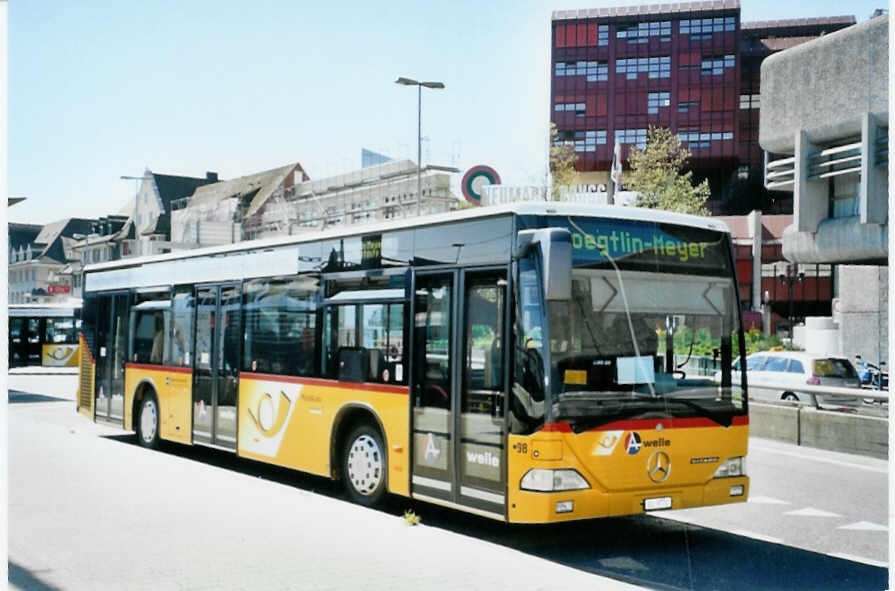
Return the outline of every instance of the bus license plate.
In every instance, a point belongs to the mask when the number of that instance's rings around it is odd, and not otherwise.
[[[669,495],[665,497],[649,498],[644,500],[644,510],[647,511],[670,509],[672,505],[672,499]]]

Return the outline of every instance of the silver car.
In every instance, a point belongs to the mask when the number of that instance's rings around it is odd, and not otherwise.
[[[764,351],[751,354],[746,359],[747,376],[750,383],[749,390],[751,398],[813,402],[812,394],[799,391],[799,386],[804,384],[851,388],[860,388],[860,380],[856,370],[848,359],[835,356],[817,356],[802,352],[788,351]],[[861,405],[861,399],[856,396],[825,394],[816,395],[818,405],[836,407],[855,407]],[[777,385],[773,388],[760,388],[752,386],[751,382]],[[733,365],[735,371],[739,370],[739,359]]]

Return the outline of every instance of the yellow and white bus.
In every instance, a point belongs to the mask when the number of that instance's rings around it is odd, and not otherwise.
[[[731,364],[745,350],[729,232],[718,220],[629,208],[598,208],[559,203],[521,203],[362,227],[337,229],[92,265],[87,267],[79,409],[85,416],[135,431],[140,444],[153,448],[161,440],[214,447],[244,457],[342,480],[351,500],[372,505],[391,492],[509,522],[538,523],[746,501],[749,485],[745,470],[749,421],[745,377],[732,384]],[[682,370],[695,348],[713,351],[719,377],[687,375]]]
[[[80,329],[80,300],[73,300],[66,303],[42,304],[13,304],[8,306],[8,355],[9,367],[32,366],[57,367],[78,367],[78,333]]]

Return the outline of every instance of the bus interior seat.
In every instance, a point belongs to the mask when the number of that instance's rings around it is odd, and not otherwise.
[[[369,359],[368,350],[362,347],[341,347],[338,351],[338,380],[348,382],[365,382],[369,373]]]
[[[369,370],[369,379],[372,381],[379,381],[382,376],[382,372],[384,368],[383,357],[382,352],[378,349],[365,349],[369,358],[368,362]]]

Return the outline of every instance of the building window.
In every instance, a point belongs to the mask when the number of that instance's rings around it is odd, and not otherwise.
[[[679,30],[680,34],[685,34],[690,35],[690,40],[710,39],[713,32],[731,31],[735,31],[735,17],[716,17],[712,18],[685,20],[681,20]]]
[[[670,102],[670,92],[652,92],[648,94],[648,107],[647,112],[650,114],[657,114],[660,108],[669,106]]]
[[[703,75],[719,75],[723,74],[725,68],[730,68],[735,66],[735,57],[731,54],[722,56],[710,56],[702,58],[701,70]]]
[[[687,113],[693,110],[697,110],[700,105],[699,101],[690,101],[686,102],[678,102],[678,112],[683,113]]]
[[[835,176],[831,179],[832,183],[832,201],[831,206],[833,218],[853,217],[859,215],[860,175],[855,173]]]
[[[639,148],[644,148],[646,144],[647,129],[620,129],[615,131],[615,136],[618,140],[620,144],[634,144]]]
[[[609,31],[609,25],[598,25],[598,46],[604,46],[608,45]]]
[[[555,65],[555,74],[557,77],[574,76],[586,76],[588,82],[601,81],[606,81],[608,77],[608,67],[607,62],[589,61],[578,61],[574,62],[557,62]]]
[[[739,105],[740,109],[760,109],[760,94],[741,94],[740,97],[740,101]]]
[[[689,148],[706,148],[710,147],[712,141],[733,140],[733,132],[703,132],[696,129],[690,129],[684,128],[677,134],[681,142],[686,142]]]
[[[555,106],[555,112],[564,112],[574,111],[577,117],[584,117],[586,113],[586,108],[585,103],[557,103]]]
[[[659,57],[620,59],[616,60],[616,74],[626,74],[626,79],[636,79],[639,73],[648,72],[648,78],[666,78],[670,77],[670,56],[661,56]]]
[[[658,21],[651,22],[639,23],[618,29],[616,34],[618,39],[627,39],[628,44],[640,44],[647,43],[650,36],[660,36],[661,41],[670,41],[671,29],[671,21]]]
[[[573,146],[576,152],[591,152],[595,151],[597,145],[605,145],[607,140],[607,134],[606,130],[565,130],[559,132],[559,138],[556,144]]]

